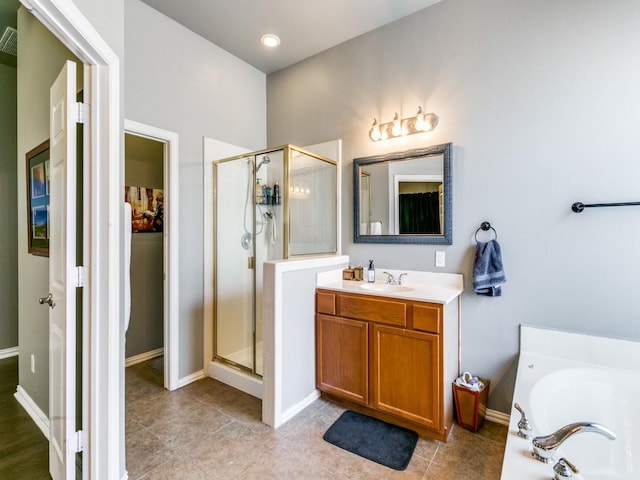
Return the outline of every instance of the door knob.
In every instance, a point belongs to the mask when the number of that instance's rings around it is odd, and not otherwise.
[[[55,303],[53,299],[53,295],[50,293],[49,292],[48,296],[39,298],[39,302],[41,305],[45,304],[45,303],[49,305],[50,308],[54,308],[55,307]]]

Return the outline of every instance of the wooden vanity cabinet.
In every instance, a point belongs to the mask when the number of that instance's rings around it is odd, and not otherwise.
[[[439,368],[440,347],[437,335],[372,324],[371,328],[373,344],[371,368],[372,388],[371,406],[381,411],[401,417],[437,431],[441,430],[440,401],[442,382]]]
[[[316,383],[323,396],[343,404],[347,407],[389,422],[409,428],[423,436],[446,441],[453,419],[453,404],[451,384],[457,374],[457,308],[457,299],[446,305],[371,295],[345,293],[338,291],[318,289],[316,293]]]
[[[316,315],[317,387],[322,391],[365,405],[369,403],[368,360],[369,355],[368,326],[365,322],[320,314]]]

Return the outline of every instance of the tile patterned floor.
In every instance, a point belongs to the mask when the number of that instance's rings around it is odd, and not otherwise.
[[[393,479],[450,480],[499,480],[507,427],[488,422],[475,434],[454,425],[449,442],[445,444],[434,440],[420,439],[408,468],[404,471],[395,471],[345,451],[324,441],[322,435],[345,409],[320,399],[316,401],[276,431],[260,422],[261,401],[209,378],[198,381],[174,392],[161,389],[162,373],[143,363],[126,369],[126,449],[129,480],[248,480],[257,479],[316,480],[333,479],[362,480]]]

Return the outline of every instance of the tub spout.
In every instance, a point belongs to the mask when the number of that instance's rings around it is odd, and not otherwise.
[[[616,435],[610,429],[597,423],[587,422],[578,422],[563,426],[558,430],[548,435],[535,437],[532,441],[533,445],[533,456],[538,460],[547,463],[551,462],[551,460],[556,451],[562,444],[566,440],[574,434],[586,432],[593,432],[601,434],[611,440],[616,440]]]

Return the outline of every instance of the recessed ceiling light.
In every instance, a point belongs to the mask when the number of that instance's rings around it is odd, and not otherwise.
[[[273,34],[264,34],[260,37],[260,41],[262,45],[269,48],[273,48],[277,47],[280,43],[280,39],[277,35]]]

